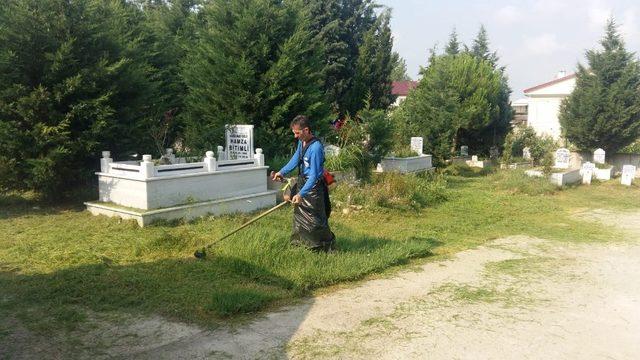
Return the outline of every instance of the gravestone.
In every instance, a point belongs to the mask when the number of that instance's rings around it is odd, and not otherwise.
[[[465,146],[461,146],[460,151],[460,156],[464,157],[468,157],[469,155],[469,150],[468,146],[464,145]]]
[[[326,145],[324,148],[325,155],[328,156],[338,156],[340,153],[340,149],[338,146],[332,145]]]
[[[624,165],[622,169],[621,184],[624,185],[630,186],[632,184],[634,177],[635,179],[636,167],[633,165]]]
[[[528,147],[524,147],[523,150],[523,159],[527,160],[531,160],[532,157],[531,156],[530,148]]]
[[[595,164],[590,162],[584,162],[582,166],[582,183],[585,184],[591,184],[591,182],[595,169]]]
[[[478,162],[478,157],[477,155],[473,155],[472,158],[472,162],[474,163]]]
[[[599,148],[594,151],[593,158],[594,163],[603,164],[605,163],[605,152],[604,150]]]
[[[423,155],[423,138],[421,137],[411,137],[410,146],[411,150],[415,152],[419,155]]]
[[[496,146],[492,146],[490,149],[490,158],[492,159],[496,159],[498,158],[500,154],[499,153],[499,148]]]
[[[569,168],[570,158],[570,153],[568,149],[564,148],[559,148],[555,153],[555,163],[554,167],[556,168],[563,169],[567,169]]]
[[[253,159],[254,153],[253,133],[254,125],[225,125],[226,151],[227,160],[242,159]]]

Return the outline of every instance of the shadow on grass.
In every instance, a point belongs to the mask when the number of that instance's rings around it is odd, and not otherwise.
[[[0,220],[5,219],[17,218],[22,216],[37,215],[36,216],[57,214],[66,211],[83,211],[85,208],[81,201],[73,200],[66,200],[56,204],[43,201],[33,196],[18,194],[0,194]]]

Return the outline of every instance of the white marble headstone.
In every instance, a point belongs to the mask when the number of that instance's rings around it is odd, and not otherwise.
[[[582,183],[585,184],[591,184],[592,177],[594,173],[595,169],[595,164],[590,162],[586,162],[582,164],[581,174],[582,172]]]
[[[478,162],[478,157],[477,155],[473,155],[472,158],[472,162]]]
[[[530,148],[528,147],[524,147],[523,150],[523,158],[526,160],[531,160],[531,155]]]
[[[421,137],[411,137],[410,147],[412,151],[416,152],[419,155],[423,155],[423,138]]]
[[[324,147],[325,155],[328,156],[338,156],[340,153],[340,147],[333,145],[327,145]]]
[[[603,149],[599,148],[594,151],[593,157],[594,163],[604,164],[605,162],[605,152]]]
[[[567,169],[569,168],[570,158],[570,153],[568,149],[564,148],[559,148],[555,153],[555,163],[554,167],[557,168],[563,169]]]
[[[635,179],[636,167],[633,165],[624,165],[622,169],[621,184],[624,185],[630,186],[632,184],[634,177]]]
[[[241,159],[253,159],[254,153],[253,130],[255,125],[225,125],[226,151],[226,156],[228,160]]]
[[[468,146],[464,145],[465,146],[461,146],[460,151],[460,156],[464,157],[468,157],[469,151],[469,150]]]

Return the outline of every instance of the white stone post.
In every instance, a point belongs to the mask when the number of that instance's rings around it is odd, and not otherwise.
[[[166,154],[167,160],[168,158],[172,165],[176,163],[176,157],[174,153],[172,148],[166,148]]]
[[[109,171],[109,164],[113,162],[113,160],[110,156],[110,151],[102,151],[102,157],[100,160],[100,171],[104,173],[108,173]]]
[[[208,172],[213,172],[217,171],[217,162],[213,151],[207,151],[205,155],[206,156],[204,159],[205,167]]]
[[[265,163],[264,156],[263,152],[261,148],[257,148],[255,151],[254,160],[254,164],[257,166],[264,166]]]
[[[140,164],[140,171],[142,178],[146,179],[154,177],[155,173],[155,167],[152,161],[152,155],[148,154],[144,154],[142,157],[143,161]]]
[[[226,160],[226,155],[223,146],[217,146],[218,161],[225,160]]]
[[[582,167],[582,184],[585,184],[590,185],[595,168],[594,164],[589,162],[585,162]]]
[[[631,186],[632,183],[635,177],[636,167],[632,165],[623,165],[622,171],[621,182],[622,185]]]

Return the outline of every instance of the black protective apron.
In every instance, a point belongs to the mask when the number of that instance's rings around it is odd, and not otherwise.
[[[295,245],[303,245],[313,250],[322,251],[328,251],[333,249],[335,238],[329,227],[328,221],[331,211],[331,205],[329,199],[328,188],[322,175],[305,196],[301,198],[301,202],[294,207],[293,228],[291,238],[291,243]],[[291,195],[294,196],[303,187],[307,180],[302,171],[302,162],[307,149],[311,144],[318,140],[314,138],[304,146],[301,152],[298,164],[298,176],[296,184],[293,188]]]

